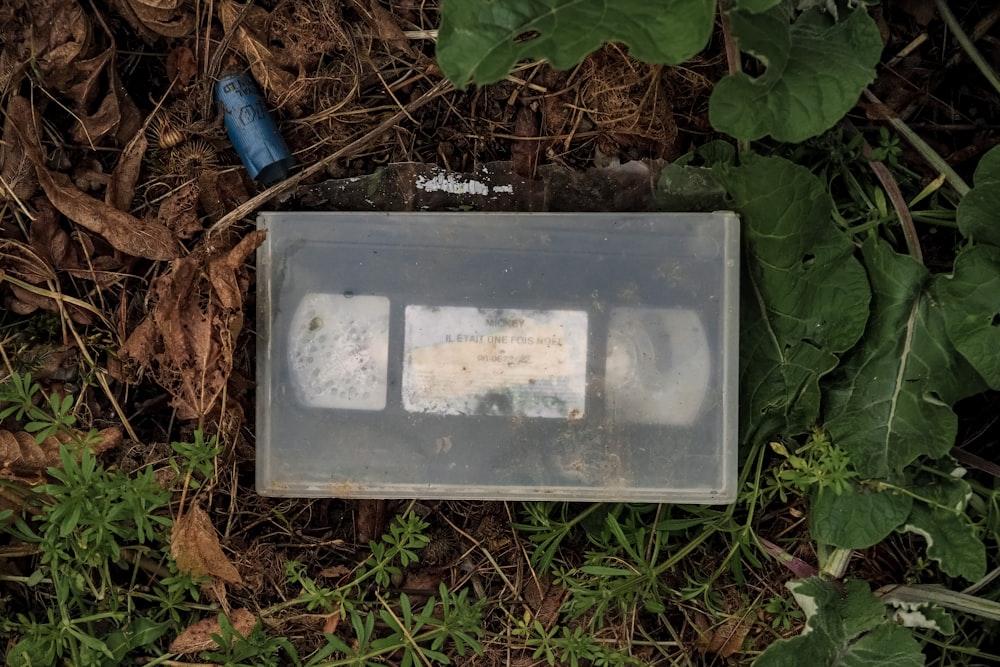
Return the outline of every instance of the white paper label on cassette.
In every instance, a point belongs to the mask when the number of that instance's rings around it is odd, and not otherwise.
[[[302,298],[292,318],[289,335],[289,362],[294,385],[301,401],[307,406],[338,409],[383,410],[386,404],[390,302],[388,297],[311,293]]]
[[[518,415],[541,418],[581,419],[584,415],[587,353],[587,313],[583,311],[508,309],[483,309],[472,307],[436,307],[411,305],[406,307],[402,403],[406,411],[450,415]]]

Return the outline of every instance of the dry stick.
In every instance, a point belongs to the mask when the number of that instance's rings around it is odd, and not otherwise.
[[[867,100],[876,106],[880,117],[888,122],[930,165],[944,175],[961,198],[972,189],[943,158],[921,138],[869,89],[865,89],[862,94]]]
[[[965,33],[957,19],[948,6],[945,0],[935,0],[939,13],[969,58],[976,66],[994,89],[1000,94],[1000,78],[983,57],[967,34]]]
[[[892,68],[909,55],[920,46],[928,40],[928,36],[926,32],[919,35],[902,49],[891,59],[884,65],[888,68]]]
[[[330,164],[348,154],[365,146],[396,125],[404,118],[440,95],[452,89],[451,83],[443,80],[439,82],[417,99],[411,102],[367,133],[291,177],[271,187],[240,205],[218,220],[208,231],[208,236],[222,232],[254,211],[269,200],[292,189],[304,180],[321,172]]]

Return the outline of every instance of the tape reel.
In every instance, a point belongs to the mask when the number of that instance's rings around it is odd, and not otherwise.
[[[390,302],[386,297],[309,293],[299,303],[290,323],[288,358],[293,383],[300,401],[308,407],[366,410],[383,410],[387,400],[387,382]]]
[[[696,423],[706,399],[710,380],[711,362],[707,337],[698,312],[686,309],[661,309],[625,307],[611,309],[606,358],[605,391],[608,412],[617,420],[635,423],[646,423],[684,426]]]

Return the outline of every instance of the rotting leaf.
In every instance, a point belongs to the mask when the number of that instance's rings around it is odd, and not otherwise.
[[[77,439],[84,440],[94,455],[98,455],[122,443],[122,432],[120,427],[110,427],[97,432],[96,437],[88,438],[85,432],[63,433],[47,437],[41,442],[36,442],[35,435],[24,431],[13,432],[0,429],[0,479],[13,480],[26,484],[35,485],[43,482],[48,468],[61,468],[60,450],[64,445]]]
[[[804,168],[780,158],[751,157],[741,167],[718,170],[718,177],[731,194],[733,207],[742,215],[746,250],[745,277],[742,284],[740,353],[741,419],[744,441],[770,437],[779,431],[790,437],[813,426],[819,417],[820,401],[819,378],[833,370],[839,362],[837,355],[852,347],[862,334],[867,317],[870,292],[864,270],[853,254],[855,248],[830,220],[832,203],[823,183]]]
[[[8,113],[4,119],[3,140],[0,144],[0,196],[4,201],[25,203],[38,190],[38,183],[32,164],[26,155],[22,147],[13,125],[13,120]]]
[[[232,0],[221,0],[218,7],[219,17],[227,34],[234,33],[234,41],[249,63],[252,74],[265,90],[273,95],[279,103],[283,101],[297,77],[282,68],[278,59],[261,36],[261,32],[253,24],[263,25],[267,17],[266,11],[259,7],[251,7],[240,22],[242,7]]]
[[[119,12],[147,42],[153,42],[162,37],[182,38],[192,34],[196,24],[196,16],[183,0],[112,0],[112,4]]]
[[[92,26],[89,18],[81,5],[75,0],[44,0],[31,8],[29,15],[33,20],[25,39],[28,55],[37,62],[43,78],[50,87],[63,91],[76,74],[71,64],[87,52],[92,42]]]
[[[191,49],[186,46],[176,46],[167,54],[166,65],[167,75],[174,87],[174,91],[179,95],[186,95],[192,80],[197,76],[199,72],[195,56]]]
[[[189,239],[202,230],[202,224],[197,213],[197,206],[201,189],[196,181],[189,181],[176,188],[160,205],[156,217],[159,222],[170,230],[179,239]]]
[[[711,653],[723,658],[728,658],[741,650],[743,643],[753,626],[753,618],[745,616],[732,616],[720,625],[708,629],[701,633],[695,643],[696,647],[703,653]]]
[[[382,6],[378,0],[353,0],[351,4],[354,8],[374,30],[379,40],[391,45],[411,59],[416,59],[416,54],[410,45],[410,41],[398,23],[396,17]]]
[[[228,583],[242,585],[242,578],[238,571],[222,550],[216,531],[207,513],[196,504],[188,508],[187,512],[178,518],[174,525],[171,542],[171,553],[180,572],[197,576],[212,576]]]
[[[14,118],[14,128],[25,151],[35,168],[36,175],[46,195],[55,208],[72,221],[103,237],[114,247],[133,256],[161,260],[172,259],[180,255],[180,248],[168,230],[158,223],[148,220],[140,220],[127,213],[85,194],[77,188],[66,174],[51,172],[47,169],[42,154],[33,112],[27,100],[16,95],[9,101],[7,113]]]
[[[232,369],[235,342],[243,326],[242,302],[249,283],[242,263],[265,238],[266,232],[255,230],[232,248],[208,255],[203,245],[187,257],[173,261],[169,270],[157,278],[151,288],[154,304],[150,313],[134,330],[122,346],[122,359],[135,361],[151,369],[160,384],[172,394],[179,419],[201,418],[213,410],[224,390]]]
[[[212,635],[222,636],[222,629],[218,615],[214,617],[203,619],[184,629],[170,644],[168,648],[168,653],[185,654],[192,654],[221,648]],[[233,629],[243,637],[248,636],[258,622],[256,618],[247,608],[239,608],[234,610],[227,617]],[[234,643],[237,638],[232,637]]]
[[[861,344],[843,359],[826,392],[827,416],[825,424],[834,443],[845,450],[861,476],[869,478],[891,478],[920,456],[943,457],[954,444],[958,420],[950,406],[962,398],[978,393],[984,388],[980,376],[949,343],[941,310],[929,295],[930,275],[926,268],[907,255],[897,254],[884,242],[873,239],[866,242],[862,250],[873,291],[872,316]]]
[[[145,132],[141,127],[133,136],[123,150],[113,171],[105,195],[105,202],[112,207],[126,212],[130,210],[133,197],[148,143]]]

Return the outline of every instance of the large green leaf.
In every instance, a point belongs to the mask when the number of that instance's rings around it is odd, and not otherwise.
[[[735,5],[738,9],[753,13],[761,13],[777,5],[781,4],[782,0],[737,0]]]
[[[972,493],[970,485],[960,478],[935,475],[927,478],[930,483],[926,486],[916,485],[909,490],[923,500],[914,503],[909,516],[900,530],[918,534],[927,541],[927,556],[939,562],[941,570],[948,575],[974,581],[984,576],[987,567],[986,548],[965,510]]]
[[[437,47],[437,60],[443,72],[456,87],[463,88],[471,79],[480,85],[502,80],[517,61],[527,59],[547,59],[556,69],[569,69],[607,41],[625,42],[632,57],[652,63],[681,63],[705,47],[713,27],[714,0],[664,0],[654,3],[642,0],[462,0],[443,0]]]
[[[974,187],[960,202],[956,213],[958,225],[963,234],[973,238],[978,242],[1000,246],[1000,145],[990,151],[981,159],[974,176]]]
[[[855,467],[864,477],[889,479],[921,455],[942,456],[953,446],[957,428],[957,418],[950,406],[963,397],[979,392],[983,386],[978,374],[955,350],[948,339],[940,309],[932,303],[926,290],[931,277],[926,268],[908,256],[895,253],[885,242],[869,239],[862,249],[874,296],[871,319],[861,344],[846,357],[831,378],[827,393],[826,426],[834,443],[847,451]]]
[[[949,338],[957,350],[970,362],[993,389],[1000,389],[1000,248],[987,245],[966,248],[956,258],[953,275],[936,276],[934,287]],[[1000,193],[1000,181],[996,190]]]
[[[832,204],[823,184],[807,170],[780,158],[749,157],[740,168],[719,170],[719,178],[731,194],[733,206],[741,215],[744,223],[745,267],[741,303],[741,422],[745,440],[801,432],[815,424],[819,415],[819,378],[837,366],[838,354],[850,348],[861,337],[867,316],[870,293],[863,268],[853,255],[853,245],[835,228],[830,219]]]
[[[810,509],[810,534],[818,541],[841,548],[854,549],[863,549],[878,543],[904,522],[910,514],[913,503],[912,497],[905,494],[850,486],[839,494],[828,488],[818,488],[813,494]]]
[[[878,29],[862,4],[842,22],[836,22],[827,14],[817,9],[806,10],[790,27],[787,10],[780,5],[758,15],[738,10],[731,12],[731,25],[741,49],[755,56],[766,68],[764,74],[755,78],[745,73],[738,73],[728,76],[717,83],[710,99],[709,117],[714,128],[741,139],[754,140],[769,135],[781,141],[798,142],[817,135],[830,128],[853,107],[864,87],[873,80],[882,45]]]
[[[908,630],[886,619],[886,608],[870,591],[866,582],[859,580],[848,580],[842,596],[833,583],[815,577],[787,584],[807,616],[807,626],[801,635],[788,639],[780,639],[769,646],[753,664],[757,667],[866,667],[880,664],[885,667],[917,667],[925,663],[919,645]]]

